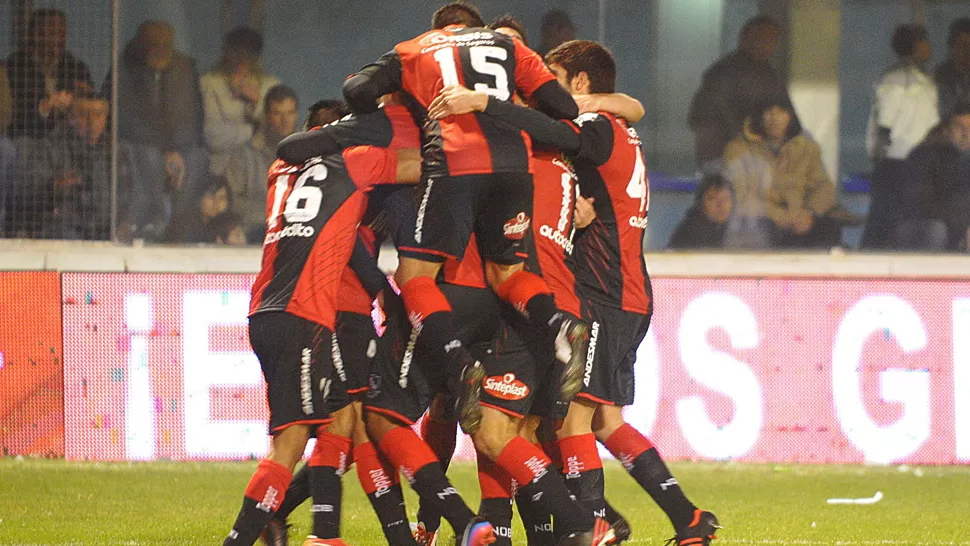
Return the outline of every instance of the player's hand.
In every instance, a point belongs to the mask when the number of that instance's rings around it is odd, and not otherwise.
[[[794,232],[798,235],[803,235],[809,232],[812,228],[814,224],[814,218],[811,212],[803,209],[798,211],[795,213],[792,227]]]
[[[483,92],[476,92],[460,86],[449,86],[444,88],[431,104],[428,109],[428,118],[438,120],[453,115],[465,114],[476,111],[480,112],[484,111],[488,103],[488,95]]]
[[[574,215],[574,224],[577,229],[583,229],[592,223],[595,219],[597,215],[593,204],[594,204],[595,198],[587,198],[580,195],[577,197]]]

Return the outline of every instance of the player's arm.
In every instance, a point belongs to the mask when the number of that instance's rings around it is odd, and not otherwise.
[[[428,115],[430,119],[441,119],[448,116],[472,112],[482,112],[516,128],[525,131],[537,142],[555,147],[563,152],[572,153],[579,151],[581,142],[579,133],[573,124],[555,120],[539,111],[495,99],[483,92],[476,92],[460,86],[452,86],[444,89],[429,106]]]
[[[291,164],[300,164],[314,157],[329,155],[349,147],[362,145],[387,147],[391,144],[394,134],[392,124],[383,109],[375,112],[358,116],[350,116],[325,126],[289,135],[280,142],[277,149],[277,157]]]
[[[383,55],[377,62],[366,66],[357,73],[346,80],[343,85],[343,95],[351,111],[358,114],[373,112],[378,109],[379,100],[383,95],[395,92],[401,88],[402,78],[402,67],[400,58],[397,51],[393,50]]]
[[[386,276],[378,267],[377,254],[373,252],[374,244],[374,235],[366,226],[362,226],[358,229],[357,238],[349,262],[350,266],[371,298],[375,298],[384,290],[390,286]]]
[[[558,82],[539,55],[517,40],[513,40],[516,61],[515,78],[516,87],[526,99],[534,99],[537,109],[555,119],[573,119],[580,114],[574,98]]]
[[[623,93],[613,93],[609,94],[593,94],[574,97],[578,105],[580,114],[602,111],[609,112],[627,120],[631,123],[637,123],[645,114],[645,109],[640,101]]]

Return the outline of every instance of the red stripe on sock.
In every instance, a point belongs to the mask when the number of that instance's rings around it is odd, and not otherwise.
[[[399,482],[397,472],[382,462],[372,442],[367,442],[354,447],[354,461],[356,465],[358,477],[364,491],[368,495],[385,491]]]
[[[455,450],[457,439],[457,422],[453,421],[439,421],[431,419],[427,414],[421,422],[420,429],[420,436],[428,445],[436,455],[439,461],[451,458]]]
[[[396,468],[412,475],[428,464],[437,463],[438,460],[428,445],[421,440],[410,427],[397,427],[383,435],[379,443],[380,450]]]
[[[548,471],[552,461],[541,450],[520,436],[516,436],[503,449],[495,463],[511,475],[521,487],[530,483]]]
[[[482,500],[500,498],[507,499],[511,499],[512,495],[512,483],[513,479],[510,474],[482,454],[478,454],[478,475],[480,484]]]
[[[497,295],[504,301],[510,304],[521,312],[525,309],[528,302],[537,295],[548,295],[552,293],[549,288],[542,278],[535,274],[524,270],[521,270],[514,273],[499,286],[496,291]]]
[[[601,469],[603,465],[597,449],[597,442],[594,433],[567,437],[559,440],[559,445],[561,453],[562,469],[565,474],[572,474]]]
[[[418,276],[401,286],[401,295],[412,325],[416,327],[427,317],[437,312],[450,312],[452,309],[449,302],[431,277]]]
[[[351,439],[325,432],[318,432],[315,446],[308,463],[311,467],[322,466],[331,467],[337,469],[338,474],[342,474],[346,469],[348,464],[351,446]]]
[[[631,462],[644,452],[655,448],[651,441],[643,435],[628,423],[624,423],[606,440],[605,445],[610,452],[623,463]]]
[[[272,460],[264,459],[258,465],[245,491],[246,497],[264,505],[272,512],[276,511],[283,500],[287,489],[292,479],[292,472],[282,465]]]

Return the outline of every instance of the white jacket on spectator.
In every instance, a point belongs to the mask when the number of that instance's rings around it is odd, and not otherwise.
[[[869,121],[866,139],[866,145],[869,156],[875,159],[884,158],[904,160],[911,150],[924,140],[930,130],[939,123],[938,92],[932,77],[914,64],[907,63],[894,66],[887,71],[875,86],[874,99]],[[890,129],[890,141],[885,149],[878,149],[882,146],[878,134],[878,126]]]
[[[200,81],[204,110],[204,134],[207,146],[210,152],[210,169],[213,174],[222,175],[225,171],[230,157],[235,150],[248,145],[263,115],[265,93],[281,82],[276,77],[264,74],[260,78],[260,100],[253,106],[234,94],[227,78],[221,71],[210,71],[201,76]]]

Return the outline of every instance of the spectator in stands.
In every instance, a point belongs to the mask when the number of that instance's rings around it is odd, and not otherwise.
[[[108,240],[110,233],[112,191],[111,186],[111,154],[110,137],[107,131],[109,112],[108,100],[96,95],[79,93],[73,97],[67,124],[58,127],[42,139],[20,139],[18,153],[21,162],[18,171],[23,177],[25,205],[34,207],[21,217],[15,228],[19,236],[66,239]],[[125,147],[120,146],[118,159],[119,173],[118,197],[120,202],[126,201],[131,176],[129,155]]]
[[[819,145],[804,133],[790,105],[782,100],[768,100],[749,120],[744,132],[729,143],[724,153],[724,174],[733,185],[736,196],[736,207],[725,236],[725,246],[737,248],[796,247],[805,248],[829,248],[840,243],[840,225],[828,215],[835,207],[836,188],[823,167]]]
[[[732,213],[734,198],[732,184],[719,174],[711,174],[703,177],[695,194],[695,201],[675,230],[668,245],[670,249],[715,248],[722,248],[726,225]]]
[[[569,14],[565,11],[558,9],[554,9],[549,11],[543,16],[541,28],[541,42],[537,51],[543,57],[550,51],[562,43],[575,39],[576,30]]]
[[[166,22],[148,21],[139,26],[137,35],[126,47],[119,64],[118,85],[119,138],[131,147],[136,173],[130,215],[133,223],[119,226],[119,238],[125,240],[134,237],[154,241],[161,240],[172,217],[187,208],[193,208],[201,195],[201,187],[208,179],[207,153],[204,146],[202,134],[203,111],[199,80],[194,61],[174,49],[174,29]],[[110,73],[105,83],[106,96],[110,96],[111,77]]]
[[[958,104],[966,103],[970,105],[970,18],[964,17],[956,20],[950,25],[948,39],[948,58],[936,68],[935,79],[939,94],[939,116],[944,119],[949,118]]]
[[[33,11],[28,22],[23,47],[11,54],[7,61],[7,70],[13,98],[13,122],[10,135],[14,137],[24,136],[39,138],[44,136],[53,129],[58,120],[63,120],[70,108],[73,97],[76,93],[91,93],[94,89],[88,67],[66,50],[67,24],[65,13],[50,8]]]
[[[269,90],[265,98],[262,122],[258,130],[250,140],[248,145],[235,151],[230,158],[225,176],[232,195],[234,205],[233,211],[238,217],[249,240],[254,241],[262,240],[266,226],[267,175],[270,165],[275,161],[277,144],[285,137],[294,132],[298,116],[296,93],[290,88],[282,85],[278,85]]]
[[[900,203],[894,194],[897,188],[905,184],[906,169],[905,160],[914,147],[925,139],[930,130],[939,123],[938,98],[937,88],[931,77],[924,71],[923,66],[933,55],[925,27],[919,25],[903,25],[896,28],[890,43],[899,60],[887,70],[876,85],[866,141],[868,151],[875,164],[871,182],[869,215],[861,243],[861,248],[876,249],[889,249],[893,243],[893,228],[901,218],[901,212],[895,209]]]
[[[970,151],[970,104],[962,103],[955,107],[952,115],[911,152],[906,161],[906,176],[900,178],[901,184],[893,193],[899,218],[894,231],[894,248],[900,250],[921,250],[936,251],[945,249],[967,251],[967,231],[970,226],[970,180],[961,175],[963,155]]]
[[[0,238],[4,237],[6,232],[7,198],[13,174],[13,168],[16,156],[16,151],[12,142],[6,135],[12,119],[12,98],[5,66],[0,65]]]
[[[204,104],[204,136],[210,152],[210,171],[218,176],[225,173],[229,158],[237,150],[246,147],[262,121],[264,97],[269,90],[280,83],[278,79],[263,72],[260,61],[263,45],[262,35],[250,28],[240,27],[229,32],[224,40],[221,59],[216,67],[201,77],[201,87]]]
[[[719,60],[705,72],[700,87],[693,97],[688,117],[688,125],[694,134],[697,163],[703,173],[718,172],[725,145],[741,132],[745,119],[768,100],[777,101],[789,108],[791,104],[785,83],[769,61],[779,47],[782,37],[782,30],[778,23],[769,17],[761,15],[751,19],[742,28],[737,49]]]
[[[192,210],[188,210],[174,219],[169,228],[167,240],[174,243],[246,244],[246,240],[244,232],[237,219],[232,213],[232,195],[228,184],[223,177],[212,175],[204,189],[202,197]]]

